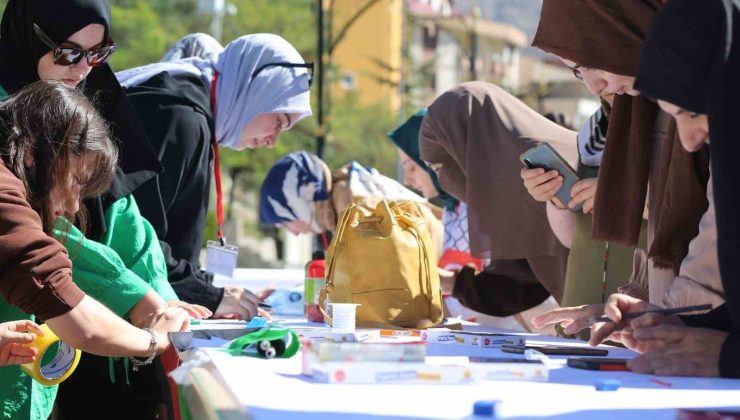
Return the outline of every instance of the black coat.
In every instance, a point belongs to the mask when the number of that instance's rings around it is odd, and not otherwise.
[[[213,311],[217,308],[223,295],[223,289],[212,286],[212,274],[200,270],[198,260],[203,239],[207,215],[213,160],[211,141],[214,125],[208,88],[199,78],[187,75],[174,77],[166,73],[160,73],[147,81],[126,91],[128,98],[138,115],[153,149],[164,168],[164,172],[143,184],[133,192],[142,214],[154,227],[159,238],[167,262],[170,282],[181,300],[202,305]]]
[[[718,253],[721,275],[727,303],[720,308],[720,313],[725,319],[725,327],[730,333],[723,346],[720,358],[720,369],[722,376],[740,378],[740,212],[740,183],[737,178],[737,160],[740,155],[740,145],[737,128],[737,100],[740,93],[740,81],[737,76],[740,72],[740,12],[734,10],[733,45],[728,61],[717,66],[710,92],[708,103],[708,114],[710,126],[710,141],[718,237]]]
[[[709,80],[706,109],[709,118],[711,163],[718,237],[718,253],[720,269],[726,303],[705,315],[681,317],[687,325],[725,331],[730,333],[722,346],[719,363],[720,373],[722,377],[740,378],[740,258],[740,215],[738,211],[740,204],[740,184],[737,180],[737,158],[740,154],[740,144],[737,140],[737,99],[740,94],[740,81],[737,76],[740,71],[740,13],[734,10],[733,45],[729,58],[725,63],[724,48],[718,48],[713,67],[707,74]],[[724,21],[725,15],[722,11],[721,1],[715,0],[699,8],[680,8],[683,4],[696,5],[687,1],[672,3],[674,13],[682,13],[684,18],[693,19],[695,24],[715,28],[717,20]],[[712,39],[707,40],[706,49],[725,45],[725,34],[723,30]],[[673,32],[680,33],[678,28]]]

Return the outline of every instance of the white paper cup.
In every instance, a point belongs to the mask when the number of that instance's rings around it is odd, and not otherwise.
[[[331,303],[333,321],[332,326],[332,330],[338,332],[354,332],[356,328],[356,308],[361,304],[345,303]]]

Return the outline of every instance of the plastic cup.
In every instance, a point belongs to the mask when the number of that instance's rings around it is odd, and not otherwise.
[[[333,320],[332,326],[332,330],[336,332],[354,332],[356,328],[356,308],[361,304],[345,303],[331,303]]]

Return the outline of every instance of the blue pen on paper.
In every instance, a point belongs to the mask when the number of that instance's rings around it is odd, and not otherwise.
[[[711,304],[704,304],[702,305],[698,305],[674,308],[666,309],[659,309],[635,312],[624,314],[623,319],[628,320],[634,319],[646,314],[655,313],[665,315],[673,315],[713,309]],[[607,322],[612,322],[612,320],[604,315],[600,317],[593,317],[591,320],[592,323]]]

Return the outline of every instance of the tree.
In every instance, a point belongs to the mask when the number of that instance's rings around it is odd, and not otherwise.
[[[158,61],[173,41],[173,35],[161,24],[159,15],[155,11],[149,1],[143,0],[134,0],[132,1],[122,1],[115,5],[111,5],[111,18],[112,24],[111,35],[118,45],[118,49],[109,62],[114,69],[121,70]]]

